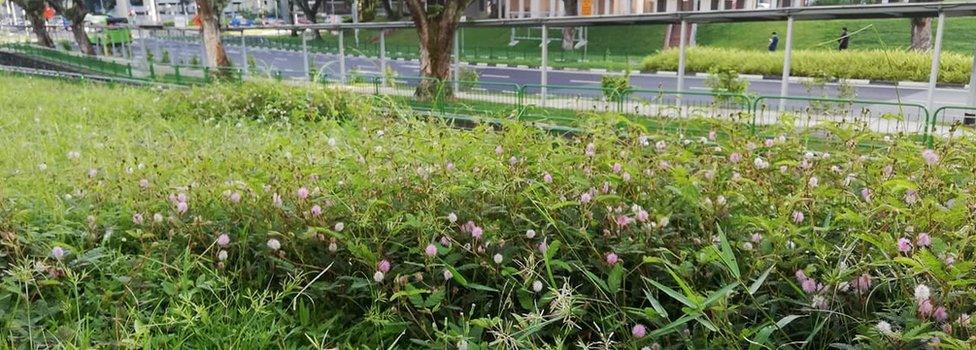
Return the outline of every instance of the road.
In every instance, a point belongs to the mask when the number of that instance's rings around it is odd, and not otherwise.
[[[601,95],[600,79],[608,73],[588,71],[550,70],[548,74],[548,94],[552,96],[578,96]],[[481,87],[487,90],[514,90],[513,84],[526,85],[540,84],[542,74],[535,68],[495,67],[468,65],[466,66],[477,71]],[[857,99],[865,100],[909,103],[925,105],[927,97],[927,86],[900,86],[859,84],[853,86]],[[299,78],[305,76],[303,54],[299,52],[265,48],[247,47],[247,54],[252,55],[260,68],[280,70],[285,77]],[[163,49],[168,51],[173,62],[189,62],[191,56],[202,57],[202,47],[197,43],[156,39],[139,39],[134,47],[135,60],[144,60],[144,47],[151,48],[156,58],[161,57]],[[631,74],[630,82],[636,89],[677,90],[677,77],[672,74]],[[346,75],[377,76],[381,75],[379,58],[346,55]],[[309,55],[311,66],[328,77],[336,78],[340,75],[338,55],[315,53]],[[812,89],[801,82],[790,82],[789,87],[789,96],[837,96],[837,84],[829,83]],[[950,105],[966,105],[968,91],[960,88],[937,88],[934,100],[935,107]],[[751,80],[748,91],[756,95],[779,96],[781,87],[780,80]],[[416,61],[388,60],[388,65],[399,78],[418,77],[419,65]],[[685,78],[686,91],[704,93],[710,90],[705,83],[706,77],[690,75]],[[243,61],[240,46],[225,42],[228,55],[234,64],[239,67]],[[896,108],[873,103],[870,108],[875,112],[884,113],[896,112]],[[805,102],[789,101],[787,108],[807,108]]]

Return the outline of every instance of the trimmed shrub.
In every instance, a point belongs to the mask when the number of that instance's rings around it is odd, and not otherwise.
[[[854,50],[841,52],[837,51],[815,51],[797,50],[793,52],[792,75],[812,77],[825,76],[850,79],[864,79],[894,81],[927,81],[931,65],[931,55],[927,53],[899,51],[868,50],[864,51]],[[714,67],[728,67],[742,74],[782,75],[784,53],[701,47],[688,49],[686,72],[708,72]],[[944,52],[941,58],[940,82],[963,84],[968,82],[972,64],[972,56],[948,52]],[[666,50],[647,57],[642,64],[645,71],[676,71],[678,64],[678,50]]]

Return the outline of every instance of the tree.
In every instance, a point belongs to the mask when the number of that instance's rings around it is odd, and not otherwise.
[[[401,18],[402,14],[402,8],[399,4],[395,10],[392,4],[393,0],[380,0],[383,6],[387,16],[387,20],[392,21],[397,21]]]
[[[46,8],[46,4],[44,0],[12,0],[13,3],[24,9],[26,16],[30,21],[35,34],[39,43],[44,46],[52,48],[54,47],[54,43],[47,31],[46,26],[46,22],[44,19],[44,12]]]
[[[931,38],[932,22],[931,18],[925,17],[913,17],[911,20],[911,39],[910,48],[913,50],[920,51],[929,50],[931,47],[932,36]],[[909,2],[915,3],[930,2],[934,2],[939,0],[910,0]]]
[[[48,0],[47,2],[55,11],[63,16],[71,22],[70,27],[75,40],[79,47],[80,51],[88,55],[94,56],[96,53],[84,29],[84,20],[89,11],[84,1],[72,0]]]
[[[207,66],[214,68],[215,75],[221,76],[229,72],[223,68],[231,67],[228,59],[221,40],[220,32],[219,15],[229,0],[196,0],[199,18],[201,26],[201,35],[203,39],[206,55]]]
[[[562,33],[562,42],[561,46],[564,51],[570,51],[574,50],[574,41],[575,27],[564,27]],[[577,16],[577,4],[578,0],[563,0],[564,7],[566,16]]]
[[[315,0],[313,4],[310,7],[307,0],[295,0],[294,3],[303,13],[308,21],[313,24],[317,23],[317,14],[320,10],[321,6],[324,4],[324,0]],[[314,39],[321,39],[321,33],[317,30],[313,30]]]
[[[469,4],[471,0],[429,0],[423,5],[420,0],[405,0],[416,29],[420,46],[420,72],[423,79],[416,89],[415,96],[422,98],[429,98],[434,95],[440,90],[444,92],[447,97],[454,94],[446,83],[451,73],[451,54],[454,42],[455,33],[464,10]]]

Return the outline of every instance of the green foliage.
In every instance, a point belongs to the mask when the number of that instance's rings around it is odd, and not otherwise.
[[[478,86],[480,78],[478,74],[477,70],[465,67],[460,69],[459,77],[460,83],[459,89],[462,91],[469,91]]]
[[[749,81],[739,77],[739,73],[735,69],[727,67],[715,67],[710,70],[705,83],[713,93],[720,94],[731,94],[744,95],[748,93]],[[733,97],[726,96],[717,96],[715,100],[723,101],[727,101]]]
[[[247,58],[246,62],[249,70],[252,72],[256,72],[258,71],[257,62],[253,55],[251,54],[247,54]]]
[[[146,48],[145,51],[145,56],[148,64],[149,63],[153,63],[155,59],[154,54],[149,48]]]
[[[71,51],[72,47],[72,43],[70,41],[66,40],[62,40],[58,41],[58,45],[64,50],[67,51]]]
[[[623,75],[605,75],[601,77],[601,87],[604,96],[607,100],[617,102],[621,101],[629,95],[633,89],[629,82],[630,77],[628,73]]]
[[[927,81],[931,65],[931,57],[928,53],[897,51],[816,51],[798,50],[793,53],[792,75],[808,77],[828,76],[846,79],[865,79],[895,81]],[[714,67],[727,67],[743,74],[781,75],[783,66],[783,52],[774,53],[758,51],[696,47],[687,50],[687,72],[708,72]],[[939,81],[947,83],[967,83],[973,65],[971,56],[953,53],[943,53]],[[667,50],[647,57],[644,61],[644,70],[655,71],[661,70],[676,71],[678,60],[677,50]]]
[[[169,51],[164,49],[161,56],[160,63],[164,64],[168,64],[171,63],[171,60]]]
[[[0,80],[4,180],[0,184],[0,348],[439,348],[747,348],[923,348],[938,337],[941,347],[965,348],[975,329],[969,319],[976,280],[972,249],[976,143],[970,134],[941,139],[932,151],[898,134],[886,138],[840,122],[800,131],[789,122],[769,126],[769,140],[728,119],[698,122],[719,137],[693,139],[672,130],[650,131],[615,116],[593,116],[573,138],[552,135],[516,121],[456,128],[425,116],[386,114],[373,100],[322,87],[308,89],[261,83],[176,90],[99,85],[3,76]],[[921,313],[915,290],[922,284],[930,288],[924,300],[944,309],[947,317]],[[865,139],[879,142],[873,149],[854,146]],[[646,326],[644,337],[633,336],[636,325]],[[823,149],[813,152],[810,140],[819,140]]]
[[[194,55],[193,57],[192,55],[189,64],[191,66],[195,67],[200,65],[200,61],[198,57]],[[164,53],[165,55],[165,52]]]

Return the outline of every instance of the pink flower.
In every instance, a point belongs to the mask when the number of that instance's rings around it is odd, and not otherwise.
[[[176,208],[179,213],[182,214],[187,212],[188,210],[188,204],[185,202],[180,202],[176,204]]]
[[[321,215],[322,213],[322,208],[318,205],[314,205],[310,210],[310,212],[313,217],[317,217]]]
[[[224,247],[228,246],[230,242],[230,237],[226,234],[222,234],[218,236],[217,243],[220,247]]]
[[[804,292],[811,294],[816,292],[818,290],[818,286],[817,281],[811,278],[807,278],[801,282],[801,286]]]
[[[620,173],[622,170],[622,165],[619,163],[615,163],[612,167],[613,174],[614,173]]]
[[[446,165],[446,170],[450,172],[451,171],[455,170],[455,164],[452,162],[448,162]]]
[[[538,249],[541,253],[545,254],[548,248],[548,246],[546,242],[544,241],[538,245]]]
[[[631,174],[628,172],[623,172],[623,173],[621,176],[623,181],[628,182],[631,180]]]
[[[636,338],[641,338],[645,336],[646,334],[646,327],[641,324],[637,324],[632,327],[631,331],[632,335]]]
[[[922,157],[926,163],[926,164],[931,165],[929,166],[934,165],[939,162],[940,158],[938,154],[934,151],[930,149],[927,149],[921,152]]]
[[[897,247],[899,251],[903,253],[907,253],[911,251],[912,249],[912,245],[911,241],[907,238],[901,237],[897,242]]]
[[[581,204],[585,204],[589,203],[592,199],[592,194],[589,192],[585,192],[580,195],[580,202]]]
[[[433,244],[428,244],[425,249],[425,253],[428,257],[432,257],[436,255],[437,253],[437,249],[435,245]]]
[[[737,153],[733,153],[729,156],[729,160],[733,163],[738,163],[742,158],[741,154]]]
[[[867,188],[862,188],[861,192],[861,196],[865,202],[870,202],[871,200],[872,195],[873,191],[871,189]]]
[[[765,147],[770,148],[774,146],[774,140],[772,139],[765,139],[764,144]]]
[[[299,199],[304,200],[308,198],[309,194],[309,190],[305,187],[302,187],[297,190],[296,194]]]
[[[713,141],[716,139],[717,135],[718,134],[714,131],[709,131],[708,136],[708,140]]]
[[[795,273],[795,277],[797,281],[801,283],[808,278],[805,274],[803,270],[797,270]]]
[[[948,315],[947,310],[942,306],[938,306],[933,312],[933,318],[938,322],[944,322],[948,319]]]
[[[588,157],[593,157],[595,154],[595,145],[592,143],[588,143],[585,149],[585,155]]]
[[[616,222],[617,224],[620,228],[624,228],[630,224],[633,220],[633,219],[625,215],[621,215],[616,218]]]
[[[930,300],[927,299],[920,302],[918,307],[918,311],[919,315],[923,318],[927,318],[931,316],[934,311],[934,307]]]
[[[150,183],[148,179],[141,179],[139,182],[139,187],[144,190],[145,189],[147,189],[150,185]]]
[[[804,221],[805,217],[802,211],[794,211],[792,214],[792,221],[797,224],[800,224]]]
[[[134,224],[137,225],[141,225],[145,222],[144,221],[143,215],[139,213],[135,213],[132,218]]]
[[[649,214],[646,210],[641,209],[636,212],[635,217],[637,221],[641,222],[645,222],[649,220]]]
[[[860,294],[866,293],[870,289],[872,282],[871,277],[868,273],[864,273],[856,278],[852,283],[855,291]]]
[[[230,194],[228,198],[233,203],[238,203],[241,201],[242,197],[240,193],[235,191]]]
[[[667,147],[667,143],[665,141],[661,140],[655,143],[655,147],[657,151],[661,152],[665,151]]]
[[[762,240],[762,235],[758,233],[754,233],[751,237],[751,241],[754,243],[760,243]]]
[[[926,233],[920,233],[917,238],[916,240],[916,244],[920,247],[927,247],[931,246],[931,237]]]
[[[481,239],[481,238],[483,234],[483,230],[481,227],[477,226],[476,226],[471,229],[471,236],[475,239]]]
[[[891,177],[893,173],[893,167],[891,164],[887,164],[882,170],[882,174],[885,179],[887,179]]]
[[[917,190],[908,189],[905,193],[904,198],[905,203],[910,206],[915,204],[918,200]]]
[[[274,193],[272,197],[273,202],[273,206],[277,208],[281,208],[283,205],[283,201],[281,197],[278,193]]]
[[[63,248],[59,246],[56,246],[51,249],[51,256],[57,260],[62,260],[66,252]]]
[[[385,274],[386,273],[390,270],[391,266],[390,262],[385,259],[380,261],[377,265],[376,270]]]
[[[618,257],[615,253],[611,252],[606,254],[605,259],[607,264],[611,266],[612,266],[618,263]]]
[[[543,181],[546,183],[552,183],[553,179],[552,175],[550,173],[546,172],[543,175]]]
[[[497,145],[495,149],[495,153],[498,155],[501,155],[504,151],[503,147],[501,145]]]

